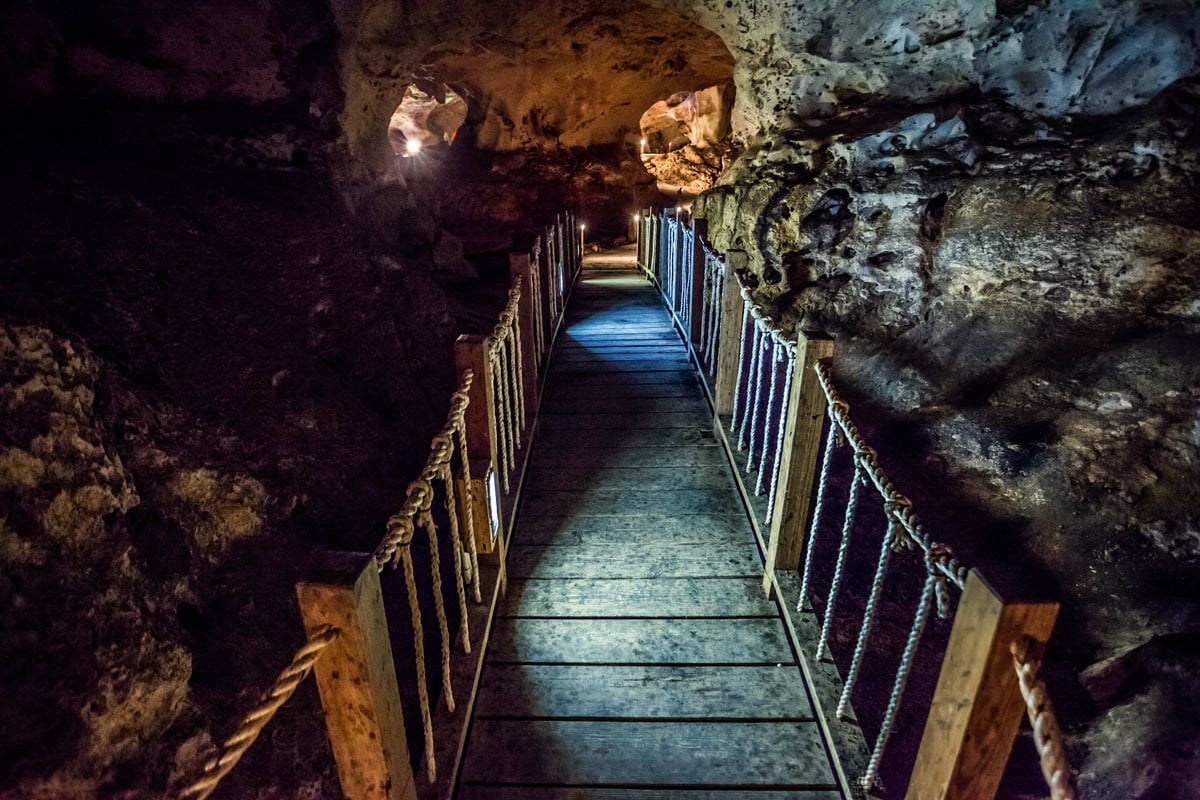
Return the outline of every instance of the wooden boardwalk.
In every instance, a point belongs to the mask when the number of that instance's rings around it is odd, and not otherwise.
[[[762,595],[760,558],[723,448],[713,435],[710,412],[687,354],[653,288],[637,273],[585,273],[573,296],[548,374],[538,431],[508,556],[508,593],[497,609],[457,786],[458,798],[571,799],[730,798],[832,800],[843,797],[778,607]]]

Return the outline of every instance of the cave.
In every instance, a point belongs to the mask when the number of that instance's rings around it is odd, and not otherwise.
[[[490,578],[517,600],[559,556],[504,546],[509,526],[571,491],[581,518],[625,516],[588,505],[611,494],[649,511],[644,519],[570,531],[607,609],[581,622],[607,641],[604,613],[665,642],[702,641],[709,621],[729,618],[746,637],[777,607],[788,639],[778,659],[847,677],[879,547],[901,504],[865,500],[856,528],[877,537],[844,557],[848,583],[840,601],[782,596],[809,576],[769,547],[786,422],[757,421],[800,390],[787,366],[810,332],[868,449],[818,414],[809,482],[831,510],[802,513],[821,583],[842,572],[840,508],[871,495],[867,452],[955,560],[1058,605],[1040,662],[1076,797],[1187,800],[1200,796],[1200,455],[1200,4],[1197,0],[748,2],[712,0],[327,1],[88,5],[15,0],[0,9],[0,100],[7,113],[0,281],[0,737],[0,797],[22,800],[180,797],[306,639],[296,587],[328,553],[372,554],[418,484],[442,482],[413,513],[446,535],[472,501],[500,543],[478,566],[408,530],[422,602],[445,593],[450,628],[466,619],[450,587],[516,557]],[[471,737],[515,723],[520,692],[459,696],[465,765],[454,772],[454,742],[438,739],[439,779],[431,780],[410,652],[398,644],[395,669],[415,796],[436,797],[455,779],[459,797],[905,797],[942,659],[919,652],[890,745],[865,796],[855,772],[884,727],[894,672],[862,666],[846,740],[817,680],[797,666],[817,706],[697,717],[648,705],[618,710],[632,726],[821,726],[846,777],[751,781],[676,775],[652,787],[650,744],[609,778],[485,776]],[[315,679],[305,679],[212,797],[349,797]],[[497,410],[489,436],[507,455],[480,467],[472,444],[428,474],[431,443],[457,453],[452,419],[467,362]],[[653,627],[623,569],[687,592],[734,576],[751,588]],[[738,497],[722,518],[758,530],[753,576],[698,554],[729,531],[687,505],[713,485]],[[1020,800],[1048,795],[1028,721],[994,771],[998,797]],[[924,635],[944,650],[954,633],[911,550],[890,556],[917,581],[891,600],[931,607]],[[616,489],[578,490],[584,456],[626,448],[648,459]],[[401,571],[382,571],[392,638],[414,640]],[[525,715],[547,729],[607,730],[612,709],[555,714],[539,707]],[[718,391],[722,346],[761,374],[770,391],[730,383],[732,413]],[[770,761],[743,733],[701,741],[712,763]],[[502,611],[479,674],[511,674],[519,657]],[[440,675],[437,624],[424,625],[431,704],[450,717]],[[813,658],[792,615],[811,604],[828,654]],[[909,619],[879,618],[877,651],[904,651]],[[656,550],[634,559],[586,542],[618,533]],[[523,330],[513,286],[550,309]],[[729,667],[738,659],[727,639],[700,666]],[[612,378],[611,365],[641,365],[652,377]],[[656,367],[641,347],[683,348]],[[514,762],[537,737],[500,743]],[[694,580],[661,565],[704,562]],[[695,275],[671,266],[695,255]]]

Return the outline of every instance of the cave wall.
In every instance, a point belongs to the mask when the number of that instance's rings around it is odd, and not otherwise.
[[[386,171],[388,159],[380,149],[380,133],[403,91],[414,78],[449,84],[466,97],[469,106],[468,129],[463,132],[476,147],[492,152],[529,148],[578,148],[612,144],[635,132],[640,114],[655,101],[676,91],[690,91],[730,80],[733,59],[716,36],[672,10],[631,1],[618,8],[599,0],[546,0],[517,9],[500,3],[471,0],[451,5],[439,2],[335,2],[334,6],[342,36],[342,78],[347,98],[341,124],[351,162],[373,175]]]

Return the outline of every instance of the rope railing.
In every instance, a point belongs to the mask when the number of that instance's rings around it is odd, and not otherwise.
[[[566,294],[582,266],[573,212],[563,212],[537,237],[520,272],[514,262],[514,279],[494,330],[483,339],[482,356],[475,369],[463,368],[443,425],[431,441],[429,454],[418,478],[409,483],[400,509],[388,519],[384,536],[369,559],[368,572],[381,572],[389,565],[402,571],[413,636],[413,680],[419,700],[426,777],[431,784],[438,780],[432,707],[426,671],[424,610],[411,545],[419,531],[428,539],[428,570],[434,617],[440,633],[441,695],[449,712],[456,708],[451,661],[453,638],[458,638],[463,653],[472,653],[469,602],[483,603],[477,524],[481,524],[478,507],[489,476],[472,476],[471,461],[478,453],[467,448],[472,435],[479,440],[502,476],[504,494],[509,494],[518,453],[524,446],[535,409],[527,407],[526,382],[535,380],[541,369],[564,313]],[[343,635],[335,626],[319,625],[261,701],[205,765],[200,777],[180,794],[180,800],[204,800],[214,791],[316,664],[322,653]],[[388,759],[358,759],[355,748],[363,745],[329,724],[340,771],[361,769],[363,763],[384,764]],[[480,423],[467,421],[473,391],[486,379],[493,402]],[[385,625],[381,634],[360,631],[346,641],[365,635],[370,641],[357,643],[375,653],[390,652]],[[442,551],[447,541],[452,551],[454,587],[443,587]],[[458,628],[452,637],[447,612],[447,602],[458,602]],[[372,773],[363,785],[380,785],[401,776]],[[447,526],[440,529],[433,506],[441,498]],[[369,747],[395,747],[372,734]],[[386,695],[396,693],[394,680],[389,691],[385,682],[376,688]],[[348,767],[338,755],[340,742],[350,762]],[[391,729],[403,737],[402,724]],[[357,577],[364,574],[359,566],[353,568]],[[326,685],[320,684],[324,702]]]
[[[699,308],[694,354],[701,370],[713,375],[726,352],[736,368],[728,380],[728,444],[745,454],[746,491],[768,496],[766,519],[774,538],[785,510],[776,509],[776,500],[784,495],[779,484],[784,458],[795,458],[789,425],[795,425],[793,377],[798,375],[799,344],[754,299],[727,257],[717,256],[684,216],[669,210],[660,214],[641,214],[639,232],[639,263],[684,331],[694,308]],[[921,525],[910,499],[897,490],[851,417],[849,404],[840,396],[832,379],[829,359],[807,356],[803,368],[813,368],[821,404],[828,423],[821,449],[820,416],[811,430],[811,453],[816,487],[806,536],[796,536],[800,584],[797,611],[810,611],[818,541],[827,515],[834,451],[845,446],[851,453],[852,472],[813,655],[820,661],[831,658],[830,646],[850,553],[856,547],[858,514],[864,500],[862,490],[870,488],[882,507],[885,524],[852,655],[836,704],[836,718],[851,720],[850,699],[860,677],[877,617],[887,602],[883,591],[897,552],[909,550],[918,555],[922,575],[916,604],[876,738],[859,782],[867,792],[878,787],[879,770],[931,613],[943,619],[953,617],[954,592],[963,593],[970,572],[945,545],[933,540]],[[1044,686],[1036,680],[1037,664],[1029,658],[1033,641],[1022,637],[1011,646],[1047,782],[1056,800],[1071,798],[1070,769]],[[740,296],[740,327],[727,306]],[[693,307],[688,293],[699,290],[702,302]],[[722,405],[719,376],[716,405]],[[798,511],[801,527],[807,514]]]
[[[311,635],[269,689],[264,692],[258,705],[245,716],[235,732],[224,741],[218,752],[208,759],[199,778],[179,794],[179,800],[206,800],[239,761],[280,708],[284,705],[311,671],[324,651],[340,637],[340,631],[330,626],[325,626]]]

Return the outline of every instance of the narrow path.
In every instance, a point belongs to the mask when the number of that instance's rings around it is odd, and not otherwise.
[[[652,287],[637,273],[591,271],[575,290],[547,381],[538,434],[508,558],[509,591],[497,611],[458,785],[458,798],[580,798],[733,798],[829,800],[842,797],[778,608],[761,593],[759,556],[722,447],[713,436],[711,415],[687,355]]]

